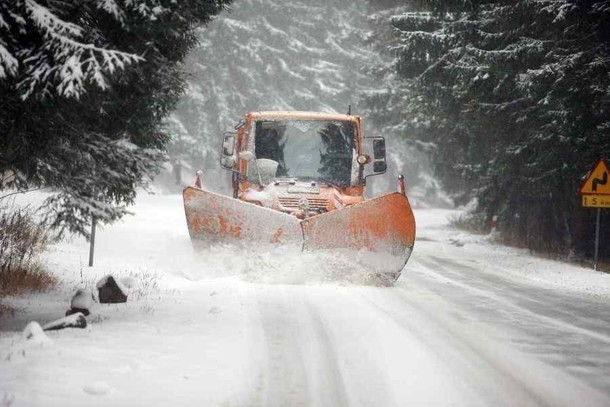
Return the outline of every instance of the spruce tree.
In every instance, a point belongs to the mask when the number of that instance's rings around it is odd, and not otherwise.
[[[126,2],[112,0],[66,1],[15,0],[0,3],[0,163],[0,188],[23,190],[41,187],[52,187],[57,193],[47,201],[47,218],[53,226],[86,235],[93,215],[103,222],[116,220],[126,213],[126,205],[133,203],[137,187],[154,175],[164,157],[169,135],[160,124],[173,108],[184,87],[180,63],[197,41],[194,29],[206,23],[224,8],[228,0],[193,0],[189,1],[141,0]]]
[[[610,155],[608,102],[610,93],[608,32],[610,9],[608,1],[517,1],[456,2],[425,1],[426,12],[409,12],[394,17],[392,21],[396,38],[393,48],[396,53],[395,70],[402,80],[401,86],[408,95],[402,106],[403,111],[421,119],[427,129],[413,128],[410,132],[433,147],[434,161],[447,189],[455,193],[465,190],[463,201],[475,197],[478,202],[477,211],[487,219],[498,213],[504,235],[512,242],[538,250],[568,253],[591,254],[592,210],[581,209],[577,191],[583,177],[599,156]]]
[[[239,8],[218,18],[201,36],[201,46],[195,49],[185,64],[189,72],[187,93],[181,101],[171,124],[173,129],[186,131],[181,139],[172,145],[173,160],[192,170],[203,168],[211,170],[218,168],[217,150],[222,133],[231,129],[248,111],[269,110],[308,110],[346,113],[350,103],[358,113],[359,89],[370,89],[370,79],[361,70],[366,61],[375,57],[374,53],[367,50],[362,41],[361,19],[367,0],[302,0],[289,2],[278,0],[242,0]]]

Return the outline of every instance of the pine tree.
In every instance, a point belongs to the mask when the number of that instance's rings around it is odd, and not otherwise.
[[[104,223],[116,220],[126,213],[125,206],[133,202],[137,187],[155,174],[164,157],[169,135],[162,125],[162,121],[174,107],[184,87],[180,63],[197,41],[195,30],[223,9],[229,0],[186,1],[138,0],[126,2],[112,0],[62,1],[15,0],[0,3],[0,161],[0,188],[15,188],[23,190],[39,187],[53,187],[58,193],[47,201],[47,218],[53,226],[86,235],[92,215]]]
[[[390,166],[395,166],[397,171],[405,175],[411,201],[420,205],[420,198],[424,203],[446,205],[448,201],[440,190],[440,184],[431,173],[430,164],[427,159],[427,152],[431,147],[430,143],[422,142],[424,137],[415,135],[419,131],[427,133],[428,125],[417,112],[411,110],[404,102],[410,95],[409,90],[401,86],[401,80],[396,74],[395,67],[399,62],[394,48],[397,44],[397,36],[391,24],[393,16],[415,11],[418,7],[417,3],[392,0],[370,1],[370,10],[367,20],[370,31],[367,40],[369,47],[380,55],[372,60],[366,68],[367,73],[375,79],[375,86],[363,94],[364,115],[367,119],[365,123],[371,123],[368,127],[376,130],[377,134],[385,136],[392,146],[389,152]],[[409,64],[415,64],[414,58]]]
[[[447,188],[456,192],[466,189],[465,199],[476,197],[478,201],[477,211],[487,218],[499,213],[505,237],[516,243],[538,250],[572,253],[590,253],[592,230],[591,211],[580,208],[577,190],[582,178],[599,155],[610,155],[608,102],[610,94],[608,31],[610,14],[610,2],[505,0],[480,2],[450,1],[426,1],[427,12],[411,12],[394,17],[392,22],[399,43],[393,47],[397,54],[396,71],[403,81],[402,86],[409,96],[402,106],[403,110],[427,123],[426,131],[412,130],[422,141],[433,145],[434,160]]]
[[[174,117],[173,128],[181,127],[187,132],[171,149],[177,153],[171,159],[190,169],[204,168],[210,170],[218,168],[217,150],[222,133],[231,129],[246,112],[262,110],[302,110],[347,112],[350,103],[358,112],[359,90],[370,88],[369,78],[361,70],[367,60],[375,57],[374,53],[367,50],[362,41],[361,19],[366,7],[366,0],[351,1],[345,0],[305,0],[289,2],[274,0],[243,0],[238,8],[220,17],[201,36],[201,45],[194,50],[186,64],[189,73],[187,94],[180,103]]]

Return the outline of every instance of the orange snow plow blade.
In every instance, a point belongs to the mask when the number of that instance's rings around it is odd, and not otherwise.
[[[409,203],[406,197],[399,193],[392,193],[338,210],[312,217],[309,221],[307,229],[307,248],[311,250],[330,249],[353,249],[358,250],[361,257],[364,251],[371,255],[369,260],[379,271],[399,274],[409,258],[415,241],[415,219]]]
[[[241,240],[263,243],[301,243],[303,239],[302,230],[298,219],[286,214],[235,199],[192,187],[187,187],[183,193],[185,213],[191,239],[212,242],[225,242],[234,243]]]
[[[399,276],[411,253],[415,238],[415,222],[412,210],[406,197],[399,193],[392,193],[341,209],[311,217],[307,220],[300,220],[293,216],[270,209],[196,188],[188,187],[183,192],[185,210],[190,237],[195,241],[220,242],[235,243],[241,241],[260,244],[271,243],[281,244],[290,243],[304,244],[306,250],[313,251],[330,249],[334,250],[348,249],[356,262],[367,265],[372,273],[388,275],[392,281]]]

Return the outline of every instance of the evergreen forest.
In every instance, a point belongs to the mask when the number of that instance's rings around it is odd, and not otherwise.
[[[394,57],[388,73],[393,85],[383,101],[389,112],[400,112],[396,117],[405,138],[420,144],[429,153],[434,172],[459,205],[474,200],[472,216],[480,228],[488,227],[493,215],[497,215],[503,239],[509,243],[541,252],[554,253],[571,258],[592,257],[597,209],[582,207],[578,191],[586,176],[599,159],[610,157],[610,1],[542,1],[430,1],[414,2],[408,7],[400,7],[389,17],[391,38],[388,45]],[[600,254],[610,259],[610,233],[607,209],[601,209],[602,221]]]
[[[498,216],[499,238],[505,243],[560,257],[584,261],[592,258],[597,209],[582,207],[578,189],[595,163],[610,156],[610,1],[551,0],[449,1],[431,0],[297,0],[288,2],[276,0],[96,0],[88,1],[17,0],[0,2],[0,187],[2,195],[48,187],[56,192],[46,203],[46,222],[54,228],[88,236],[92,216],[107,224],[125,216],[139,189],[162,171],[176,171],[178,183],[189,179],[196,168],[216,169],[220,136],[250,110],[310,110],[346,112],[349,105],[366,120],[368,132],[388,138],[391,170],[404,173],[417,206],[451,204],[468,207],[467,223],[477,231],[488,232],[492,216]],[[610,262],[610,209],[601,209],[600,257]],[[394,189],[394,179],[379,188]]]

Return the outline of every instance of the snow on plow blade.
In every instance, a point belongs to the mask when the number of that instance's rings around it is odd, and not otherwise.
[[[310,250],[331,249],[354,249],[359,251],[359,260],[368,263],[376,271],[380,273],[395,274],[396,279],[410,256],[415,238],[415,219],[407,198],[399,193],[394,193],[368,200],[362,203],[316,216],[310,219],[307,230],[308,241],[307,246]]]
[[[289,243],[302,242],[303,236],[299,220],[289,215],[256,205],[195,188],[187,187],[183,193],[185,211],[189,232],[191,239],[213,242],[226,242],[233,243],[242,240],[260,243]]]
[[[223,242],[235,243],[241,241],[251,242],[259,244],[272,243],[278,244],[295,243],[301,244],[305,241],[304,249],[312,251],[331,249],[346,249],[352,252],[354,261],[368,266],[371,272],[388,275],[392,280],[396,279],[410,256],[415,237],[415,220],[407,198],[403,195],[398,193],[389,194],[341,209],[311,217],[308,221],[302,221],[293,216],[280,212],[196,188],[187,187],[183,194],[186,217],[190,236],[194,241]]]

